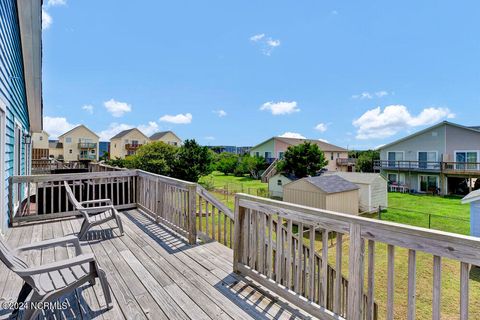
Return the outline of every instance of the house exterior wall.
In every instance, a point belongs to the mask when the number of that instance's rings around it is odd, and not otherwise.
[[[5,131],[0,138],[1,149],[0,152],[0,178],[1,182],[0,195],[0,232],[4,233],[8,222],[8,181],[9,177],[15,174],[23,175],[29,172],[30,168],[30,158],[31,150],[24,142],[23,135],[29,133],[30,127],[27,104],[20,35],[19,24],[17,13],[16,1],[12,0],[2,0],[0,3],[0,40],[1,44],[0,57],[0,115]],[[15,127],[22,134],[16,136],[18,141],[15,141]]]
[[[281,174],[277,174],[269,178],[268,184],[268,188],[270,197],[281,198],[283,198],[283,189],[285,184],[292,182],[292,180],[288,178]],[[281,185],[278,184],[279,180],[281,183]]]
[[[353,190],[349,191],[330,194],[326,194],[326,210],[350,214],[355,215],[359,215],[359,190]]]
[[[260,157],[265,157],[265,152],[269,152],[272,154],[272,158],[274,156],[275,148],[275,138],[274,140],[273,138],[267,141],[266,141],[260,145],[259,145],[255,147],[250,150],[250,154],[251,156],[255,156],[258,151]]]
[[[337,159],[340,158],[344,158],[342,159],[348,158],[348,152],[340,152],[324,151],[324,153],[325,157],[328,162],[327,166],[326,167],[328,171],[342,171],[346,172],[349,168],[346,166],[338,166],[337,163]]]
[[[49,148],[49,144],[48,140],[49,136],[45,131],[43,131],[39,133],[33,133],[32,136],[32,148],[39,149],[47,149]]]
[[[142,133],[138,130],[132,130],[120,138],[110,140],[110,155],[111,159],[120,158],[125,158],[128,154],[127,150],[125,146],[126,144],[130,144],[134,141],[138,141],[138,144],[145,144],[149,142],[149,139]]]
[[[280,152],[286,153],[285,152],[288,148],[291,145],[279,140],[275,140],[274,138],[274,155],[272,155],[276,158],[279,158],[280,156]]]
[[[49,148],[49,154],[50,158],[52,157],[56,159],[62,158],[63,158],[64,150],[63,148]],[[60,159],[62,160],[64,159]]]
[[[467,129],[463,129],[458,127],[452,126],[446,126],[446,155],[443,160],[447,162],[450,161],[456,161],[455,156],[455,151],[476,151],[480,153],[480,132],[475,132]],[[478,162],[480,162],[480,154],[477,156]]]
[[[433,151],[437,152],[437,161],[441,161],[442,157],[446,149],[446,125],[442,125],[442,126],[434,128],[411,138],[394,144],[380,150],[380,160],[388,160],[388,152],[399,151],[404,152],[404,160],[409,161],[418,161],[418,151]]]
[[[159,139],[154,141],[161,141],[165,143],[170,145],[179,146],[182,144],[182,140],[177,137],[177,136],[170,132],[167,132],[166,134]]]
[[[98,160],[98,151],[99,137],[83,126],[78,126],[80,127],[75,128],[69,132],[58,138],[63,145],[63,153],[64,161],[77,161],[80,154],[80,149],[78,145],[80,141],[88,140],[96,144],[96,148],[94,153],[88,153],[95,156],[96,160]]]

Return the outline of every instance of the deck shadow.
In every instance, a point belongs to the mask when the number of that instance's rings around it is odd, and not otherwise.
[[[254,319],[285,319],[285,313],[291,314],[290,315],[289,319],[315,319],[312,317],[307,317],[302,314],[300,309],[295,308],[273,295],[250,280],[234,273],[231,273],[214,286],[215,288],[231,301],[251,315]]]
[[[142,231],[157,243],[170,254],[181,252],[189,249],[193,247],[182,236],[160,223],[158,223],[150,216],[139,209],[131,211],[123,211],[122,214],[138,227]]]

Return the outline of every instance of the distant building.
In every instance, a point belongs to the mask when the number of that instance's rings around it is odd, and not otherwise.
[[[237,154],[242,155],[249,154],[251,149],[253,148],[250,146],[243,146],[241,147],[237,147]]]
[[[136,153],[137,149],[141,146],[149,142],[149,138],[137,128],[133,128],[131,129],[123,130],[110,139],[110,159],[120,158],[124,158],[128,155],[132,155]]]
[[[288,175],[283,173],[277,173],[269,178],[268,183],[268,187],[269,195],[271,198],[275,198],[282,199],[284,194],[283,192],[283,188],[286,184],[299,179],[292,175]]]
[[[49,135],[47,132],[42,130],[41,132],[36,132],[32,134],[32,160],[37,160],[48,159],[49,157]]]
[[[241,155],[248,154],[251,148],[252,147],[245,147],[227,146],[207,146],[208,148],[216,153],[219,153],[226,152]]]
[[[320,140],[277,137],[273,137],[251,148],[250,153],[253,156],[259,156],[264,157],[267,163],[272,163],[277,159],[282,159],[284,154],[289,147],[298,145],[307,142],[315,144],[324,152],[326,160],[328,160],[328,165],[325,167],[330,171],[353,171],[353,167],[346,165],[343,159],[348,159],[348,150],[338,146],[324,142]]]
[[[401,186],[413,191],[422,193],[461,194],[465,195],[475,188],[475,181],[480,178],[480,129],[476,127],[469,127],[445,121],[390,143],[379,148],[381,160],[375,161],[375,169],[380,170],[382,174],[386,176],[391,184]]]
[[[175,146],[180,146],[182,143],[182,139],[179,138],[174,132],[170,131],[165,131],[161,132],[158,132],[154,134],[149,137],[150,141],[161,141],[167,144]]]
[[[106,154],[110,155],[110,142],[104,141],[100,141],[99,144],[99,157],[103,157]]]
[[[51,149],[63,149],[62,155],[64,161],[98,161],[98,152],[99,136],[84,125],[80,125],[59,136],[58,143],[52,145],[53,148],[49,148],[50,154],[56,155],[57,151]],[[55,157],[59,159],[60,154]]]
[[[63,143],[59,142],[59,140],[49,140],[49,158],[51,158],[63,161],[64,160],[63,149]]]

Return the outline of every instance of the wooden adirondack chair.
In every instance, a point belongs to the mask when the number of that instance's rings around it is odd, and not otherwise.
[[[38,242],[11,250],[0,238],[0,260],[13,272],[19,276],[25,281],[18,297],[18,302],[25,302],[32,291],[31,297],[27,303],[49,303],[54,302],[65,295],[80,287],[88,282],[94,286],[96,278],[99,278],[108,309],[113,307],[110,290],[108,284],[105,273],[97,264],[93,254],[83,254],[80,246],[79,239],[75,236],[69,236],[61,238]],[[38,266],[30,266],[19,257],[19,253],[26,251],[58,246],[71,244],[75,247],[76,257]],[[34,319],[41,313],[40,309],[25,308],[24,320]],[[19,310],[17,309],[13,311],[12,316],[15,316]]]
[[[121,234],[123,235],[123,227],[121,218],[110,199],[101,199],[79,202],[76,198],[67,181],[64,181],[64,185],[68,195],[69,200],[76,210],[80,212],[85,217],[78,235],[79,239],[83,240],[87,234],[88,230],[94,226],[102,224],[110,220],[115,219]],[[102,204],[101,206],[89,207],[89,205],[93,205],[95,204]]]

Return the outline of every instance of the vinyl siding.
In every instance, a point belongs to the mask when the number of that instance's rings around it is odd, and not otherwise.
[[[15,123],[19,124],[23,133],[29,132],[29,127],[28,112],[26,102],[25,86],[19,28],[16,5],[16,1],[12,0],[2,0],[0,3],[0,99],[2,103],[6,108],[5,153],[2,160],[5,165],[5,181],[2,187],[4,190],[4,198],[5,212],[8,212],[8,180],[14,171],[14,133]],[[21,167],[20,174],[25,174],[27,169],[26,161],[25,146],[22,139]]]

